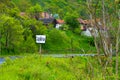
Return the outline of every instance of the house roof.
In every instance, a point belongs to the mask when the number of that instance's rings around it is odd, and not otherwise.
[[[52,15],[46,12],[43,12],[39,13],[39,18],[53,18]],[[20,12],[20,16],[25,16],[26,14],[26,12]]]
[[[58,19],[56,20],[58,24],[64,24],[65,23],[64,20]]]
[[[55,19],[53,18],[39,18],[40,21],[43,21],[44,24],[48,24],[54,22]]]
[[[96,22],[94,19],[90,20],[91,19],[87,20],[84,20],[80,18],[78,18],[79,23],[84,25],[86,28],[88,26],[89,28],[92,22],[93,25],[97,23],[98,24],[97,28],[103,30],[108,30],[107,27],[103,26],[100,19],[96,19]],[[92,26],[95,27],[97,26]],[[87,25],[87,26],[86,27],[86,25]]]
[[[52,15],[46,12],[42,12],[41,14],[40,12],[40,18],[53,18]]]
[[[54,22],[55,24],[59,23],[57,24],[64,24],[65,23],[64,20],[58,19],[56,21],[56,19],[52,17],[52,15],[47,12],[43,12],[39,13],[39,18],[37,19],[43,22],[43,24],[48,24]],[[20,12],[21,17],[22,16],[25,16],[27,14],[24,12]]]

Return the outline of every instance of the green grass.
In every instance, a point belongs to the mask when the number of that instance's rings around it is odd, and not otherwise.
[[[96,53],[96,49],[94,45],[94,42],[92,37],[88,37],[82,36],[79,34],[71,32],[73,31],[67,30],[65,31],[53,29],[53,31],[52,29],[49,33],[49,36],[46,38],[49,40],[46,40],[46,43],[42,45],[44,51],[43,52],[45,53],[52,54],[56,53],[54,54],[71,54],[69,53],[75,54],[73,53],[77,54],[90,53]],[[55,33],[58,35],[53,34]]]
[[[99,66],[100,65],[96,63],[98,62],[92,59],[94,58],[81,57],[67,58],[60,58],[46,57],[42,57],[39,55],[28,55],[30,56],[26,56],[23,58],[19,58],[15,60],[10,60],[7,56],[6,58],[6,62],[1,65],[0,66],[0,80],[114,80],[114,77],[110,78],[112,76],[108,76],[108,78],[104,79],[106,78],[102,76],[101,70]],[[91,64],[90,66],[89,62],[93,63],[95,65],[92,65],[94,68],[94,76],[91,69]]]
[[[92,38],[93,37],[86,37],[79,34],[73,33],[73,32],[69,30],[65,32],[67,33],[66,34],[72,39],[73,43],[73,49],[75,45],[76,46],[76,45],[78,46],[74,48],[81,51],[81,53],[84,49],[85,53],[96,53],[96,49],[94,45],[90,44],[90,42],[94,42]]]
[[[19,59],[17,59],[13,61],[8,58],[6,58],[7,62],[0,66],[0,68],[3,68],[1,69],[0,70],[0,75],[3,75],[0,78],[0,80],[76,80],[76,75],[78,75],[74,72],[77,72],[78,74],[78,71],[82,72],[82,68],[86,67],[85,66],[86,59],[84,58],[79,58],[81,59],[77,58],[73,59],[69,58],[53,58],[49,57],[43,58],[45,57],[41,58],[40,56],[26,56],[26,57]],[[80,69],[80,70],[78,69],[79,67]],[[75,69],[77,70],[75,71],[74,69]],[[81,63],[81,67],[80,65]],[[75,68],[73,67],[77,67]]]

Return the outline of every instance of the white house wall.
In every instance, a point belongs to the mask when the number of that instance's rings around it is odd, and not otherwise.
[[[57,29],[61,28],[59,27],[63,25],[60,24],[56,24],[56,29]]]
[[[92,28],[88,28],[88,29],[85,30],[87,31],[82,31],[81,35],[82,33],[82,35],[91,37],[92,35],[97,36],[98,36],[98,31],[97,30]]]

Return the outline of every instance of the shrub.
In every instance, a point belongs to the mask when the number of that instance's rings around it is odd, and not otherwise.
[[[48,33],[46,43],[45,42],[44,47],[45,49],[56,50],[60,50],[69,48],[70,45],[68,44],[69,40],[69,38],[65,33],[60,31],[61,30],[54,29],[52,30]]]

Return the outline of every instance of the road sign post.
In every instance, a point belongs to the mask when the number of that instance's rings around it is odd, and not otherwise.
[[[39,43],[40,44],[39,51],[40,55],[42,52],[42,44],[44,44],[46,39],[46,35],[36,35],[36,43]]]
[[[41,47],[42,47],[40,43],[39,52],[41,55],[41,50],[42,52]]]

